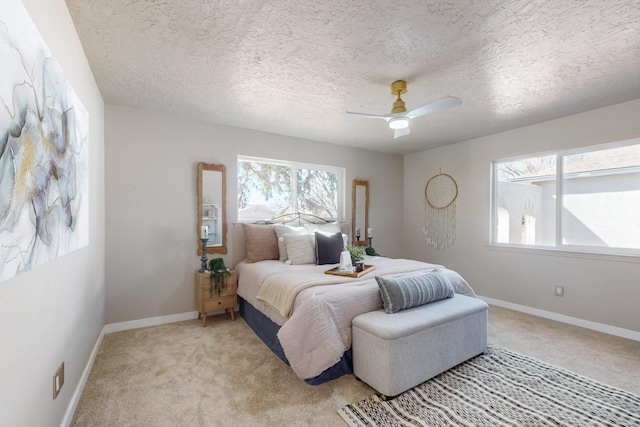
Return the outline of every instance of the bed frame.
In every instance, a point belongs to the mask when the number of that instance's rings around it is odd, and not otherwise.
[[[322,224],[334,222],[338,221],[331,219],[326,219],[313,214],[310,214],[297,212],[295,213],[291,213],[279,215],[268,220],[263,220],[255,222],[255,224],[273,224],[294,225],[291,223],[297,223],[298,226],[302,226],[303,223],[316,224]]]

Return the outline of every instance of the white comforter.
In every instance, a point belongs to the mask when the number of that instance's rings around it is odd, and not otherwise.
[[[342,283],[324,284],[305,288],[298,293],[288,319],[266,303],[257,300],[256,296],[266,278],[274,274],[289,271],[295,271],[297,275],[319,276],[335,265],[288,265],[278,261],[264,261],[256,263],[240,263],[235,267],[238,274],[238,294],[280,326],[278,337],[287,358],[295,373],[302,379],[314,378],[339,361],[345,351],[351,347],[351,320],[360,314],[383,308],[375,276],[379,273],[393,271],[387,276],[400,277],[421,274],[439,266],[412,260],[399,260],[380,257],[367,257],[364,263],[376,266],[376,270],[357,280],[346,277]],[[457,293],[472,296],[476,295],[466,281],[457,273],[451,270],[444,269]],[[404,272],[397,272],[397,265],[402,265]]]

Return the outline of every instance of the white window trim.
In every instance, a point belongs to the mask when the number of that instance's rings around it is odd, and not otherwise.
[[[586,246],[562,244],[562,210],[564,193],[563,188],[564,180],[559,178],[563,176],[563,157],[577,154],[640,144],[640,138],[630,139],[568,149],[528,154],[492,161],[490,167],[490,177],[491,181],[490,192],[490,215],[489,242],[487,247],[500,250],[519,252],[563,254],[567,256],[575,254],[589,258],[608,259],[623,261],[640,262],[640,249],[626,248],[615,248],[600,246]],[[513,162],[534,157],[556,156],[556,192],[557,196],[555,210],[555,246],[529,245],[506,243],[497,243],[497,235],[498,231],[497,222],[496,201],[498,181],[495,172],[495,164],[500,163]]]
[[[236,166],[239,161],[255,162],[259,162],[285,166],[289,166],[293,167],[294,172],[297,168],[302,169],[311,169],[337,173],[339,181],[337,198],[338,204],[337,209],[338,217],[335,221],[343,222],[345,218],[345,212],[346,208],[345,204],[346,170],[342,167],[284,160],[243,155],[238,155],[236,161]],[[296,174],[292,173],[291,175],[292,201],[297,197],[296,183]],[[237,220],[236,224],[256,222],[254,219]],[[237,197],[236,193],[235,208],[236,219],[238,214]],[[236,175],[236,189],[237,187],[237,173]]]
[[[494,243],[487,245],[487,249],[495,251],[511,253],[543,255],[585,259],[589,259],[610,261],[631,263],[640,264],[640,256],[635,255],[608,253],[586,251],[568,250],[564,248],[560,249],[553,247],[544,247],[528,245],[523,245]]]

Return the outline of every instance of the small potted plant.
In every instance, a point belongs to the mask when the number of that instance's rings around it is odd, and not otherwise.
[[[364,260],[366,253],[364,248],[360,246],[358,246],[348,245],[345,250],[348,250],[350,254],[352,260],[352,264],[355,266],[357,261],[361,261]]]
[[[374,248],[370,246],[365,249],[367,255],[372,256],[378,256],[378,255]]]
[[[224,260],[221,258],[214,258],[209,260],[210,282],[211,280],[210,293],[210,297],[213,297],[214,288],[218,297],[226,290],[227,285],[226,281],[226,277],[230,275],[228,268],[224,264]]]

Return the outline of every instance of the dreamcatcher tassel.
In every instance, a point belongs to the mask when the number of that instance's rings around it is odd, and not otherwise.
[[[454,243],[456,238],[456,207],[455,202],[458,192],[457,184],[453,178],[449,175],[440,173],[429,180],[425,188],[425,224],[422,231],[427,238],[427,243],[431,246],[437,249],[442,249]]]
[[[445,208],[437,209],[432,208],[429,204],[425,202],[425,224],[422,230],[426,237],[427,244],[437,249],[442,249],[454,243],[456,239],[456,206],[455,201]]]

